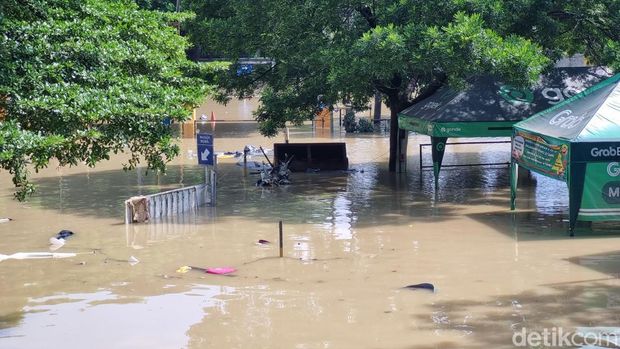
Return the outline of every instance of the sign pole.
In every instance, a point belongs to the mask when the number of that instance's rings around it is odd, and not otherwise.
[[[215,166],[216,158],[214,152],[213,139],[213,135],[208,133],[198,133],[196,135],[198,158],[198,164],[205,166],[205,186],[210,187],[211,200],[211,205],[215,205],[215,184],[216,186],[215,177],[215,173],[213,167]]]
[[[216,172],[217,164],[217,157],[218,156],[214,155],[214,162],[213,166],[210,167],[211,173],[211,205],[214,206],[216,205],[217,187],[216,185],[217,181],[217,170]]]

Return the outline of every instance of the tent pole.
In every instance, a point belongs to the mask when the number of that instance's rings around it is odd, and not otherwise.
[[[569,233],[572,238],[574,235],[574,229],[576,225],[583,195],[586,167],[587,164],[582,162],[569,163],[568,190],[569,188]]]
[[[435,190],[437,191],[438,187],[438,183],[439,175],[445,151],[445,147],[447,142],[448,137],[435,137],[431,136],[432,152],[433,167],[434,179]]]
[[[511,185],[511,210],[515,210],[516,206],[516,199],[518,180],[518,164],[513,160],[515,159],[511,159],[510,183]]]

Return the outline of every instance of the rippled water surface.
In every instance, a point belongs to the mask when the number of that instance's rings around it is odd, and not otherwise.
[[[144,168],[129,172],[120,171],[121,157],[95,167],[49,168],[34,176],[39,192],[26,203],[14,202],[9,175],[1,173],[0,213],[15,220],[0,225],[0,254],[49,251],[48,240],[63,228],[76,232],[58,252],[78,252],[74,258],[0,261],[0,348],[491,348],[512,348],[511,335],[522,328],[536,329],[557,327],[620,326],[620,225],[607,223],[580,227],[576,239],[566,235],[567,195],[565,184],[541,176],[521,177],[517,212],[509,211],[508,169],[505,165],[446,168],[442,171],[438,191],[433,187],[432,172],[419,172],[418,144],[430,142],[426,136],[410,136],[407,174],[387,173],[388,140],[385,135],[346,135],[307,127],[291,129],[292,142],[346,141],[351,172],[293,173],[293,185],[273,189],[255,187],[256,175],[245,175],[234,159],[221,159],[218,168],[218,206],[200,208],[196,213],[142,225],[124,226],[122,201],[129,197],[201,182],[205,171],[196,164],[194,139],[183,139],[181,156],[172,163],[166,175],[145,172]],[[271,140],[258,135],[252,123],[218,123],[215,128],[216,151],[239,151],[247,144],[269,148],[283,136]],[[445,164],[507,162],[509,156],[508,144],[449,146]],[[183,274],[175,272],[181,265],[237,267],[234,276],[219,276],[193,271]],[[215,112],[230,119],[248,119],[248,102],[239,102]],[[284,258],[278,258],[278,220],[284,224]],[[407,284],[433,283],[437,292],[403,289]],[[259,239],[272,241],[270,245],[256,244]],[[430,161],[430,152],[424,152],[425,165]],[[199,126],[211,132],[211,124]],[[210,114],[209,106],[199,113]],[[132,256],[140,263],[128,263]]]

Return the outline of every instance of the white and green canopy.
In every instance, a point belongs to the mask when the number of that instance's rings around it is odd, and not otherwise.
[[[431,136],[433,163],[436,184],[438,177],[448,137],[511,137],[513,124],[560,103],[609,77],[609,73],[601,68],[579,68],[556,68],[540,78],[539,82],[531,89],[518,89],[489,77],[480,77],[472,79],[467,90],[459,91],[445,86],[429,97],[402,111],[399,115],[399,128]]]
[[[550,177],[567,182],[569,189],[569,229],[573,230],[577,220],[591,221],[604,220],[620,220],[620,73],[573,97],[514,125],[512,138],[511,209],[515,207],[517,177],[517,169],[518,165]]]

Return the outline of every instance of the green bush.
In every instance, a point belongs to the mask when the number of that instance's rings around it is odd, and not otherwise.
[[[374,132],[374,126],[372,122],[366,119],[360,119],[357,126],[357,132],[362,133],[370,133]]]
[[[355,120],[355,116],[354,112],[350,111],[345,114],[343,122],[344,127],[346,132],[349,133],[353,133],[357,131],[357,123]]]

